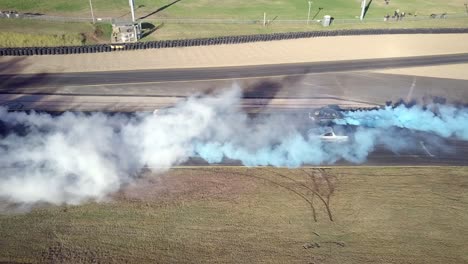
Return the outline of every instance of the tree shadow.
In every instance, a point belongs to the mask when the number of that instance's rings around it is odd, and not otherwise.
[[[122,18],[131,14],[131,11],[128,12],[116,18]],[[135,11],[136,11],[141,8],[145,7],[145,5],[139,5],[136,9],[135,7]]]
[[[312,20],[314,20],[319,14],[323,9],[322,7],[319,7],[317,13],[313,16]]]
[[[368,11],[373,0],[370,0],[368,4],[367,4],[365,8],[363,17],[365,17]]]
[[[154,24],[146,22],[143,22],[141,25],[141,39],[142,39],[150,35],[156,31],[160,29],[164,26],[164,23],[162,23],[157,26],[154,25]]]
[[[171,3],[161,7],[156,10],[152,12],[147,15],[143,16],[137,19],[140,20],[141,20],[149,17],[153,15],[166,9],[180,1],[182,0],[176,0]]]
[[[268,26],[274,22],[278,17],[279,16],[276,16],[272,19],[267,21],[266,25]]]

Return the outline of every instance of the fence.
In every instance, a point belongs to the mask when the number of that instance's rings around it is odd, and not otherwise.
[[[132,43],[127,44],[113,45],[102,44],[100,45],[74,46],[48,47],[5,48],[0,48],[0,56],[20,56],[43,55],[70,54],[94,53],[105,52],[117,52],[123,50],[130,50],[153,49],[181,47],[206,46],[210,45],[233,44],[256,42],[261,42],[279,40],[307,38],[337,36],[362,35],[404,34],[439,34],[462,33],[468,33],[468,28],[438,28],[434,29],[426,28],[418,29],[380,29],[348,30],[318,31],[297,32],[282,33],[220,37],[208,38],[192,39],[157,41]]]

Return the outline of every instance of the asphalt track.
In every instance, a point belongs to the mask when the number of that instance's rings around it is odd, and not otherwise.
[[[400,99],[409,100],[438,100],[442,101],[468,103],[468,81],[437,78],[372,73],[365,70],[428,65],[436,65],[468,62],[468,54],[449,55],[333,62],[269,65],[223,68],[211,68],[113,72],[69,73],[47,73],[31,75],[0,75],[0,102],[18,102],[31,105],[28,109],[44,108],[53,111],[54,107],[66,110],[138,111],[164,107],[164,103],[148,103],[147,108],[141,107],[143,98],[155,98],[163,102],[171,98],[182,98],[195,93],[209,93],[215,90],[232,86],[235,81],[243,90],[245,99],[267,99],[258,109],[268,108],[274,100],[283,99],[291,103],[283,103],[277,110],[284,113],[284,108],[298,103],[292,99],[311,99],[306,103],[317,107],[329,104],[381,105],[390,101],[394,102]],[[419,146],[409,151],[401,153],[393,153],[379,146],[372,152],[365,163],[358,165],[403,165],[407,166],[422,165],[454,165],[461,166],[468,165],[468,141],[446,140],[442,149],[432,142],[421,139]],[[107,98],[110,102],[134,99],[136,104],[116,105],[108,109],[101,99],[91,100],[92,96]],[[51,96],[63,96],[51,106],[43,102],[38,105],[36,101],[44,101]],[[208,165],[203,160],[192,159],[183,165]],[[59,101],[65,98],[75,98],[83,96],[83,101],[76,105],[70,100],[64,100],[61,105]],[[236,161],[225,160],[221,165],[242,165]],[[356,165],[341,161],[334,165]],[[99,105],[95,109],[88,105]],[[302,112],[307,109],[297,109]]]
[[[314,73],[339,72],[402,67],[439,65],[468,62],[468,53],[457,54],[379,59],[352,60],[325,62],[301,63],[233,67],[172,69],[107,72],[58,73],[50,73],[19,75],[0,75],[1,89],[14,89],[26,87],[38,87],[46,85],[58,87],[68,85],[95,85],[118,84],[183,81],[204,80],[228,79],[300,75]]]

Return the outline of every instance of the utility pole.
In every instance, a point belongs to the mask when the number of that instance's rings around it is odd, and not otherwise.
[[[465,11],[468,16],[468,3],[465,3],[464,5],[465,7]]]
[[[362,0],[361,9],[362,7],[360,19],[362,21],[364,18],[366,4],[366,0]]]
[[[265,28],[266,24],[266,12],[264,12],[264,16],[263,25]]]
[[[134,0],[129,0],[129,4],[131,9],[132,21],[133,22],[135,22],[135,18],[134,5]]]
[[[90,7],[93,23],[94,25],[96,22],[94,15],[92,3],[92,0],[89,0]]]
[[[309,25],[310,15],[311,10],[311,6],[313,2],[312,1],[308,1],[308,14],[307,21],[307,25]]]

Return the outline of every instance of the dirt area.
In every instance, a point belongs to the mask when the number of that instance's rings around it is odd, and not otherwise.
[[[216,173],[222,169],[199,169],[195,170],[183,169],[174,170],[169,173],[164,173],[155,178],[153,173],[149,171],[143,173],[140,179],[124,187],[116,196],[120,199],[125,199],[133,201],[140,201],[147,202],[156,200],[165,201],[172,201],[214,199],[234,199],[239,197],[243,193],[252,191],[256,186],[255,182],[251,181],[242,182],[237,180],[235,170]],[[202,172],[203,176],[199,177]]]
[[[24,67],[21,73],[60,72],[107,71],[149,69],[233,66],[305,62],[312,62],[395,57],[416,56],[443,54],[464,53],[468,52],[468,34],[453,34],[423,35],[390,35],[368,36],[346,36],[290,40],[260,43],[179,48],[144,50],[111,53],[41,56],[26,57],[22,62]],[[0,57],[0,63],[6,63],[15,58],[9,57]],[[8,69],[4,72],[8,74]]]
[[[457,79],[464,80],[468,80],[468,64],[460,64],[442,65],[436,66],[414,67],[394,69],[390,69],[374,71],[374,72],[390,74],[400,74],[418,76],[428,77],[443,78]]]
[[[468,258],[466,254],[468,185],[468,169],[461,167],[349,167],[291,169],[230,167],[194,167],[190,168],[176,168],[163,173],[144,173],[135,183],[125,186],[107,202],[97,203],[91,201],[82,205],[42,206],[20,214],[0,214],[0,262],[29,263],[41,262],[56,263],[288,263],[466,263]]]

